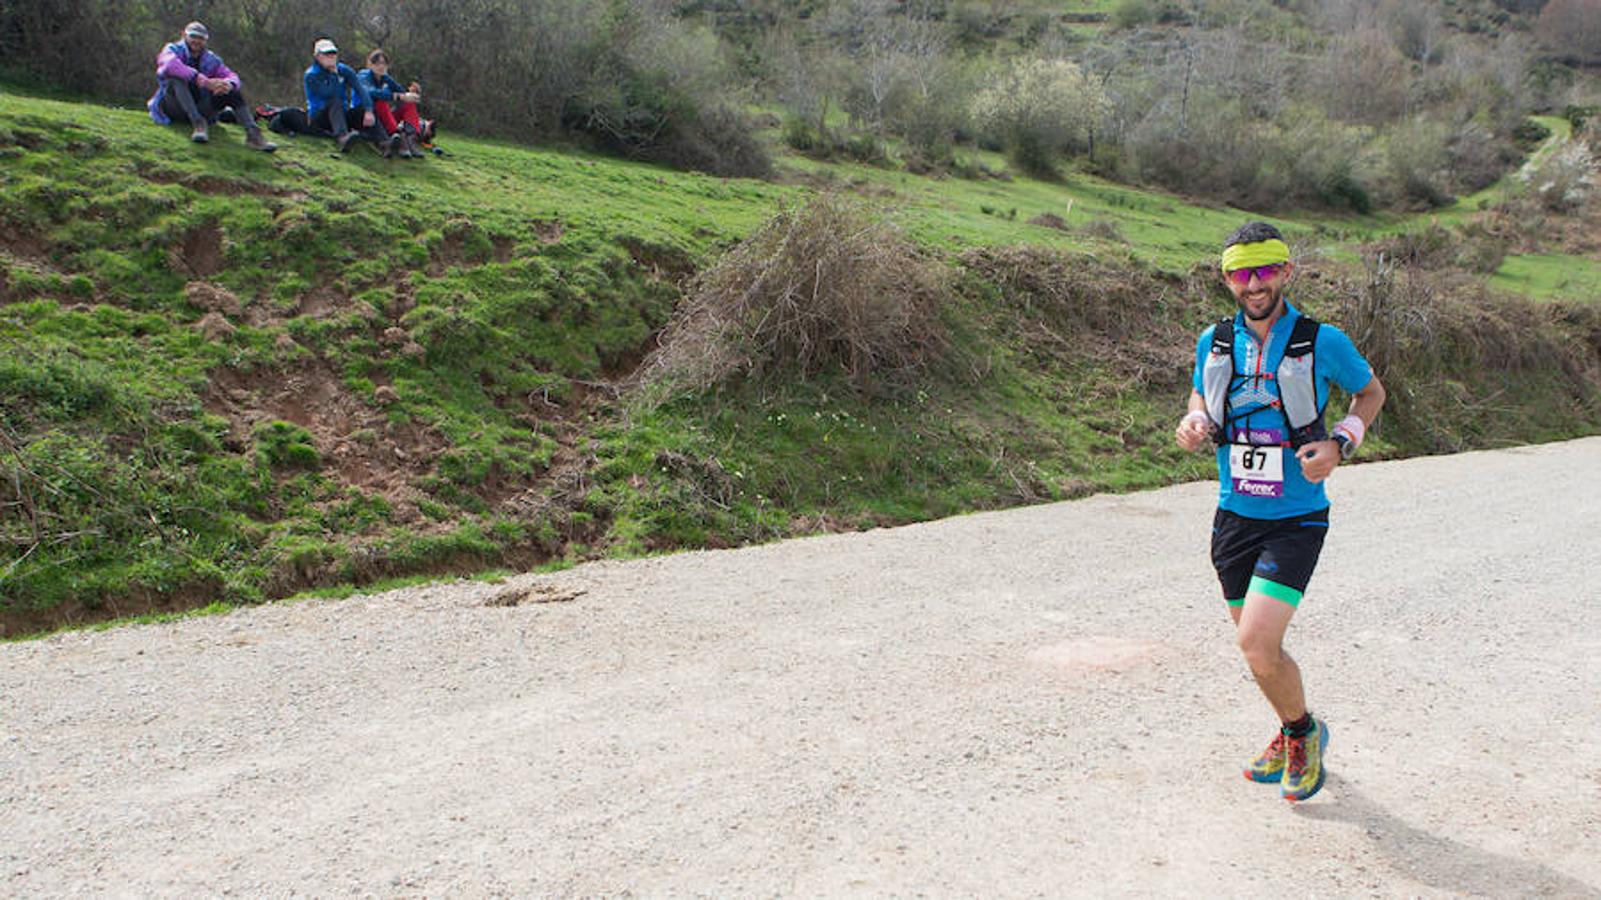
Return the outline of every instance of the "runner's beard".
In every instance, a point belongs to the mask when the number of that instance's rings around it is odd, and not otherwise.
[[[1245,318],[1252,321],[1261,321],[1271,318],[1282,309],[1283,293],[1281,289],[1270,292],[1271,302],[1266,311],[1260,315],[1253,315],[1249,308],[1247,298],[1241,297],[1238,303]]]

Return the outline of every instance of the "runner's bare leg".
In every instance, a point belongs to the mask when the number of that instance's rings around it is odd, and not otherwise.
[[[1296,608],[1276,598],[1257,593],[1248,593],[1242,607],[1230,606],[1230,613],[1237,626],[1237,642],[1261,691],[1284,722],[1294,722],[1306,714],[1306,708],[1302,679],[1298,665],[1282,647],[1282,640]]]

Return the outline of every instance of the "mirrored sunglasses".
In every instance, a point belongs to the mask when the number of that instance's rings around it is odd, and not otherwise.
[[[1284,267],[1282,263],[1253,267],[1247,267],[1228,271],[1225,276],[1238,285],[1245,287],[1250,281],[1253,274],[1259,282],[1265,282],[1280,273]]]

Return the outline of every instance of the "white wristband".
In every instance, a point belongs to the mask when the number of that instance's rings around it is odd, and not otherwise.
[[[1209,426],[1210,419],[1207,413],[1201,410],[1190,410],[1181,420],[1181,426],[1186,425],[1192,421],[1197,422],[1203,426]]]
[[[1359,447],[1364,439],[1366,427],[1362,419],[1355,415],[1349,415],[1333,427],[1332,431],[1336,433],[1343,433],[1350,441],[1353,447]]]

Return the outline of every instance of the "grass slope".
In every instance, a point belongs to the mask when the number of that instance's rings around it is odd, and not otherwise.
[[[448,137],[449,157],[385,162],[362,148],[340,159],[326,141],[292,140],[271,157],[247,151],[230,127],[203,148],[133,112],[0,93],[0,576],[0,628],[16,633],[72,622],[287,596],[305,588],[686,547],[720,546],[1208,476],[1211,460],[1179,454],[1167,437],[1173,410],[1182,405],[1194,332],[1226,307],[1226,297],[1185,277],[1244,216],[1075,175],[1057,185],[1027,180],[928,180],[885,169],[790,160],[788,183],[725,180],[588,155]],[[953,262],[959,289],[945,317],[957,344],[949,370],[909,392],[869,400],[830,376],[804,382],[748,384],[644,407],[617,392],[676,308],[684,278],[819,181],[875,198],[916,242]],[[1279,220],[1302,243],[1382,229],[1384,221]],[[1541,437],[1591,429],[1593,409],[1576,400],[1541,425]],[[1387,445],[1380,435],[1378,452],[1436,449],[1423,440]],[[1042,266],[1056,273],[1052,288],[1019,275]],[[1008,255],[1020,243],[1075,255]],[[1028,223],[1043,212],[1062,217],[1061,228]]]

